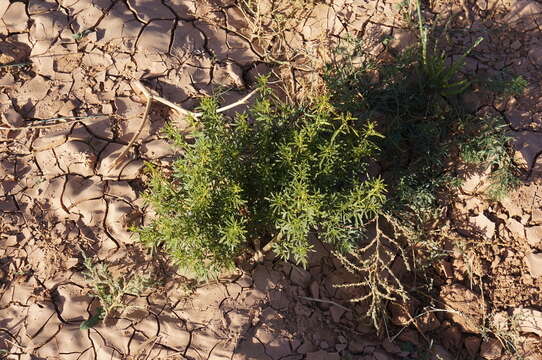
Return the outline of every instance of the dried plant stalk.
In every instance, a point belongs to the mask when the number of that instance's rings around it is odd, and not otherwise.
[[[409,271],[409,266],[406,260],[406,253],[400,243],[396,240],[385,234],[380,227],[379,219],[377,216],[374,220],[376,232],[375,236],[364,246],[356,249],[346,256],[337,252],[334,253],[346,270],[363,280],[356,282],[337,285],[338,288],[360,288],[367,293],[359,297],[350,299],[351,302],[364,302],[368,303],[368,308],[367,317],[371,319],[374,325],[379,332],[382,328],[382,324],[385,318],[386,301],[396,301],[400,299],[404,301],[408,300],[408,295],[398,275],[392,269],[392,264],[399,256]]]

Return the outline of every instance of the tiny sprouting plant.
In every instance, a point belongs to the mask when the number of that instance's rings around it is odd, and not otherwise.
[[[77,41],[79,41],[90,34],[96,30],[93,29],[86,29],[72,35],[72,38]]]
[[[96,263],[90,258],[83,253],[83,264],[85,268],[84,274],[91,288],[92,294],[99,299],[100,305],[92,316],[81,324],[81,329],[86,329],[91,328],[110,316],[113,312],[127,307],[124,301],[125,295],[139,295],[152,284],[149,276],[138,274],[133,274],[129,276],[124,275],[115,277],[110,271],[107,265],[102,263]]]
[[[460,157],[466,164],[473,165],[481,165],[490,170],[490,183],[486,193],[491,200],[500,200],[506,196],[511,190],[519,184],[518,169],[511,154],[511,143],[512,139],[507,133],[508,127],[500,117],[486,117],[481,121],[477,121],[476,125],[477,129],[467,138],[460,145]],[[472,119],[466,119],[465,123],[472,128]]]
[[[482,85],[484,85],[491,91],[500,96],[506,96],[521,95],[525,89],[528,85],[527,81],[522,75],[514,76],[505,72],[501,72],[496,76],[486,79],[482,81]]]
[[[372,123],[362,123],[345,113],[338,112],[325,96],[308,105],[297,107],[282,104],[273,97],[264,80],[261,86],[261,96],[248,111],[229,119],[216,112],[218,102],[211,98],[202,100],[199,128],[191,140],[186,140],[174,128],[168,128],[167,132],[176,145],[182,148],[184,155],[174,163],[172,175],[167,176],[149,164],[151,179],[146,197],[158,215],[151,225],[140,231],[142,241],[150,246],[162,246],[180,267],[199,278],[211,277],[235,265],[235,259],[255,243],[268,244],[278,256],[305,265],[311,248],[308,238],[312,232],[344,253],[354,248],[366,221],[378,213],[385,200],[385,186],[380,178],[368,176],[367,164],[378,150],[373,140],[380,136]]]
[[[95,313],[86,320],[81,323],[80,325],[80,329],[83,330],[87,330],[92,328],[98,324],[103,320],[104,320],[104,308],[100,306],[98,308],[97,306]]]

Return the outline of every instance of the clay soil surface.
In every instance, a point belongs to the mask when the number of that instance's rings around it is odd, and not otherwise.
[[[542,254],[542,161],[542,3],[534,0],[435,2],[425,16],[454,16],[449,34],[460,53],[482,35],[485,40],[467,59],[467,72],[484,77],[503,70],[525,77],[529,84],[522,95],[504,99],[474,89],[465,96],[471,110],[504,115],[526,172],[522,186],[500,203],[489,203],[477,194],[478,178],[473,178],[463,188],[451,221],[462,219],[483,230],[475,247],[463,233],[464,246],[454,246],[436,279],[436,308],[450,310],[437,313],[409,303],[410,313],[390,306],[391,326],[388,337],[378,338],[348,300],[357,295],[334,287],[348,276],[326,247],[318,243],[306,270],[267,255],[263,263],[253,264],[221,280],[205,285],[190,286],[160,254],[151,256],[127,228],[148,222],[151,214],[140,196],[145,187],[143,169],[145,160],[167,166],[176,155],[159,131],[166,122],[179,122],[178,117],[161,104],[153,104],[148,122],[139,133],[145,102],[133,82],[139,80],[162,97],[191,110],[201,97],[225,88],[224,103],[236,101],[253,88],[257,74],[275,71],[286,84],[285,93],[299,93],[314,74],[315,58],[326,60],[325,45],[349,33],[361,39],[374,58],[392,56],[415,40],[414,30],[404,25],[400,1],[368,0],[321,1],[307,11],[279,52],[298,55],[274,63],[266,54],[264,43],[253,37],[235,1],[169,0],[0,0],[0,359],[210,359],[326,360],[353,359],[513,359],[506,349],[510,337],[519,339],[515,351],[525,359],[542,359]],[[124,296],[128,308],[90,329],[80,330],[80,323],[94,314],[99,304],[82,272],[82,249],[95,260],[108,264],[113,274],[139,273],[154,274],[159,282],[139,296]],[[500,333],[489,325],[514,315],[519,324]],[[137,132],[137,140],[116,168],[114,163]]]

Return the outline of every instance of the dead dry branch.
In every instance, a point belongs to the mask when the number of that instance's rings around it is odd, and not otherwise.
[[[108,173],[118,168],[128,152],[139,137],[147,121],[152,103],[154,101],[158,102],[174,110],[181,118],[188,117],[195,119],[200,117],[204,114],[200,112],[194,112],[187,110],[176,104],[160,96],[153,94],[138,80],[133,82],[133,87],[141,92],[144,96],[146,100],[146,106],[140,126],[120,155],[118,156],[109,169]],[[241,105],[245,104],[257,93],[258,89],[254,89],[244,97],[233,103],[217,109],[218,114],[224,112]]]

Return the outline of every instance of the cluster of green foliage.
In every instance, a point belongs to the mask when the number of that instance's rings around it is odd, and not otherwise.
[[[357,118],[376,122],[378,131],[384,135],[376,141],[381,151],[382,176],[389,190],[389,195],[383,210],[383,217],[391,224],[394,237],[384,249],[392,247],[407,262],[412,260],[413,270],[422,275],[416,277],[430,284],[432,280],[427,270],[439,259],[445,256],[440,238],[446,234],[441,232],[445,220],[441,215],[452,203],[464,176],[469,176],[474,171],[490,170],[490,185],[486,191],[489,200],[499,200],[519,183],[517,168],[513,161],[507,127],[502,118],[468,113],[460,96],[471,89],[471,81],[462,72],[465,58],[482,40],[478,40],[453,63],[448,62],[449,57],[440,47],[423,22],[419,3],[417,3],[418,44],[406,50],[391,61],[381,63],[364,55],[363,44],[348,37],[337,50],[337,62],[328,65],[325,75],[331,100],[341,111],[347,111]],[[374,269],[376,263],[391,273],[380,257],[376,237],[347,257],[337,256],[344,266],[359,278],[359,282],[342,286],[362,286],[365,296],[353,301],[364,300],[368,306],[367,315],[378,330],[386,317],[385,301],[411,296],[405,292],[406,284],[392,274],[383,278],[393,280],[385,283]],[[493,79],[485,79],[481,85],[500,97],[520,94],[527,84],[523,78],[504,74]],[[403,248],[411,254],[411,258],[405,258]],[[374,255],[364,252],[370,245]],[[409,287],[416,288],[420,284],[410,283]]]
[[[467,55],[480,43],[480,38],[453,63],[430,34],[422,19],[418,2],[419,43],[400,54],[392,61],[382,63],[365,56],[362,44],[349,38],[337,51],[339,61],[331,63],[324,74],[328,90],[327,94],[304,105],[282,104],[261,80],[259,99],[246,111],[229,119],[218,112],[217,98],[203,99],[199,108],[203,115],[195,125],[198,130],[187,138],[171,127],[166,128],[167,136],[184,152],[168,174],[149,164],[151,180],[145,197],[158,215],[150,225],[139,230],[143,242],[150,247],[164,249],[181,268],[196,278],[210,278],[235,265],[235,259],[254,244],[269,243],[277,256],[305,265],[311,246],[309,240],[311,233],[335,247],[337,256],[344,266],[362,280],[342,287],[362,287],[365,294],[354,300],[366,303],[375,327],[380,328],[386,312],[385,302],[408,298],[407,289],[400,277],[393,272],[392,264],[396,256],[403,258],[405,268],[418,260],[431,262],[443,254],[433,232],[436,222],[463,180],[459,174],[466,167],[491,169],[491,184],[487,196],[493,199],[501,198],[518,182],[510,151],[510,141],[502,119],[466,113],[461,96],[471,87],[471,81],[461,72]],[[505,78],[487,82],[487,87],[504,95],[520,93],[525,85],[523,78]],[[394,237],[379,228],[379,217],[393,229]],[[369,223],[376,224],[376,236],[364,236]],[[370,166],[377,163],[380,173],[370,172]],[[407,245],[411,256],[417,260],[407,259]]]
[[[527,80],[521,75],[514,76],[506,72],[500,72],[499,74],[493,77],[485,79],[480,79],[479,82],[483,85],[489,90],[500,96],[521,95],[528,84]]]
[[[347,38],[338,49],[339,56],[342,60],[329,65],[324,75],[331,95],[331,101],[339,110],[349,112],[355,117],[369,121],[378,120],[378,131],[384,135],[377,143],[382,152],[383,177],[391,190],[387,209],[422,224],[437,216],[442,208],[449,200],[449,196],[463,180],[458,174],[459,165],[470,165],[480,168],[492,168],[491,185],[487,193],[489,199],[498,200],[517,184],[517,172],[510,153],[510,139],[501,118],[483,116],[477,117],[467,113],[460,96],[470,89],[471,83],[461,72],[467,55],[483,40],[478,40],[453,63],[449,63],[447,53],[440,48],[438,41],[434,41],[423,21],[418,3],[417,11],[419,39],[418,44],[406,50],[391,61],[379,63],[364,55],[362,43]],[[526,84],[523,78],[506,76],[486,82],[487,87],[504,96],[521,92]]]
[[[235,257],[241,254],[255,241],[268,242],[273,240],[273,251],[284,259],[291,259],[299,264],[306,264],[308,253],[311,249],[308,238],[311,232],[317,231],[322,240],[332,244],[342,251],[352,250],[365,221],[379,212],[385,200],[385,187],[381,179],[367,176],[368,163],[377,152],[374,140],[380,136],[371,122],[363,122],[336,110],[324,96],[310,105],[296,107],[282,104],[272,96],[264,81],[261,85],[260,97],[248,111],[229,119],[218,113],[216,99],[205,98],[200,105],[199,129],[189,141],[181,136],[176,129],[169,128],[167,132],[174,142],[185,154],[174,163],[172,175],[167,177],[154,167],[149,165],[152,177],[146,197],[157,213],[156,220],[140,232],[142,241],[150,246],[162,246],[180,267],[199,278],[214,276],[224,269],[233,267]]]

